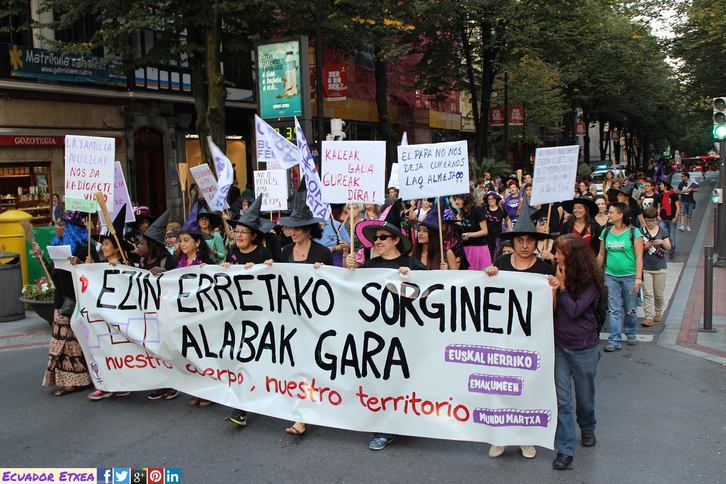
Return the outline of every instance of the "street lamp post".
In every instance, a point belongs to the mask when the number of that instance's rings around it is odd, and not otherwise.
[[[718,256],[714,264],[717,267],[726,267],[726,210],[722,203],[718,210],[718,240],[713,242],[717,245],[717,250]],[[726,131],[719,138],[719,183],[723,193],[726,192]]]

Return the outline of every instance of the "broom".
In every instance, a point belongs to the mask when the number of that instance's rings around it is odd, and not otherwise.
[[[98,190],[95,195],[97,201],[102,211],[104,218],[107,222],[107,227],[116,242],[116,244],[121,255],[124,264],[128,266],[128,261],[125,253],[120,242],[117,234],[113,225],[112,219],[109,213],[105,202],[103,193]]]
[[[25,233],[26,240],[30,242],[34,246],[36,243],[35,237],[30,223],[28,219],[20,221],[22,227]],[[36,257],[40,263],[46,276],[50,286],[54,287],[51,277],[46,265],[43,256],[39,257]]]

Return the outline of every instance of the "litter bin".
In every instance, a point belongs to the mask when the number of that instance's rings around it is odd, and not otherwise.
[[[0,304],[0,322],[15,321],[25,317],[24,305],[20,300],[23,285],[21,275],[21,255],[17,253],[0,253],[0,292],[4,304]]]
[[[10,210],[0,214],[0,253],[10,252],[20,254],[21,269],[23,285],[28,285],[28,267],[26,255],[25,234],[22,225],[19,223],[23,220],[29,220],[33,218],[29,213],[19,210]]]

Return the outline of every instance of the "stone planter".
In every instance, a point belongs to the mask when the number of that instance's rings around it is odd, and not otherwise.
[[[32,300],[20,297],[20,301],[29,306],[31,310],[35,311],[41,318],[45,319],[48,323],[52,325],[53,320],[54,308],[54,301],[44,301]]]

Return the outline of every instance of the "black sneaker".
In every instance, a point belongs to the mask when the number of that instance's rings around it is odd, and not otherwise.
[[[172,389],[165,392],[164,397],[165,400],[171,400],[177,397],[180,393],[178,390]]]
[[[156,390],[146,397],[150,400],[158,400],[164,397],[167,393],[166,389],[162,389],[160,390]]]
[[[232,415],[228,416],[225,420],[236,425],[243,427],[247,425],[247,412],[243,411],[235,411]]]
[[[591,432],[583,432],[581,435],[581,442],[583,447],[593,447],[595,446],[597,441],[596,440],[595,434]]]
[[[573,460],[574,457],[563,454],[558,453],[552,464],[553,469],[558,470],[564,470],[569,468]]]

